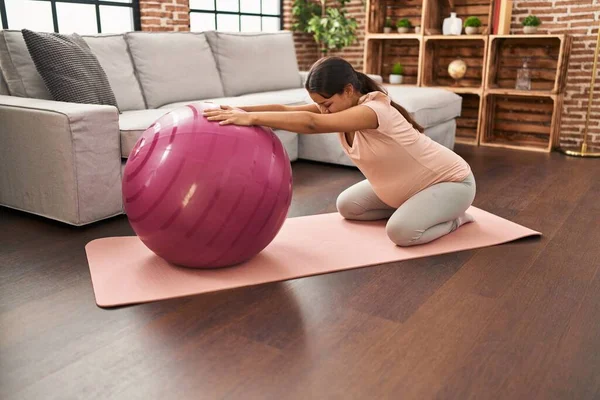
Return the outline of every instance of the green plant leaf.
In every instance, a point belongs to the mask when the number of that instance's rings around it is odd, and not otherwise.
[[[321,45],[322,49],[336,49],[340,50],[352,44],[356,41],[356,31],[359,25],[355,19],[346,17],[344,6],[350,0],[338,0],[338,6],[331,4],[325,11],[323,16],[321,6],[308,0],[294,0],[294,5],[292,9],[292,13],[294,17],[294,29],[312,34],[315,41]]]
[[[530,15],[523,19],[522,24],[524,26],[537,26],[541,25],[541,21],[537,16],[533,15]]]
[[[403,75],[404,71],[404,68],[402,64],[400,63],[395,63],[392,67],[392,71],[391,73],[395,75]]]
[[[397,23],[397,27],[402,28],[402,27],[407,28],[411,28],[412,26],[411,21],[405,18],[400,20]]]
[[[474,16],[467,17],[464,23],[464,27],[479,27],[482,25],[481,21],[478,17]]]

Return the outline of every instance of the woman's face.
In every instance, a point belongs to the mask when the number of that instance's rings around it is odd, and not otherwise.
[[[343,92],[340,94],[336,94],[328,98],[326,98],[315,92],[309,92],[311,99],[318,105],[320,109],[323,114],[329,113],[333,113],[343,111],[354,106],[353,101],[354,88],[350,85],[347,85]]]

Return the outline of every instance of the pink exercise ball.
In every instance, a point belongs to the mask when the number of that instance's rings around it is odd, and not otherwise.
[[[202,114],[204,109],[217,107],[207,103],[196,103],[172,111],[164,115],[144,132],[132,150],[125,167],[122,183],[124,208],[133,230],[150,250],[172,264],[197,268],[212,268],[236,265],[252,258],[261,251],[273,240],[285,221],[292,197],[292,174],[289,158],[281,142],[270,129],[256,126],[248,127],[229,125],[222,126],[215,122],[208,121]]]

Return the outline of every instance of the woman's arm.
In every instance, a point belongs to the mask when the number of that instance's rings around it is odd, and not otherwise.
[[[318,114],[322,114],[317,104],[313,103],[311,104],[295,106],[284,106],[284,111],[289,112],[300,111],[304,111]]]
[[[238,125],[258,125],[300,133],[309,134],[353,131],[367,129],[376,129],[379,125],[376,113],[371,108],[364,106],[356,106],[344,111],[330,114],[320,114],[304,111],[282,112],[242,112],[235,110],[224,110],[208,111],[203,114],[211,121],[219,121],[223,125],[233,124]]]

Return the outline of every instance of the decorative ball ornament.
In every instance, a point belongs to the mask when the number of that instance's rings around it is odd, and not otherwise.
[[[451,62],[448,67],[448,72],[450,76],[451,77],[456,81],[458,81],[464,77],[466,73],[467,69],[467,65],[463,60],[459,59],[458,59]]]

